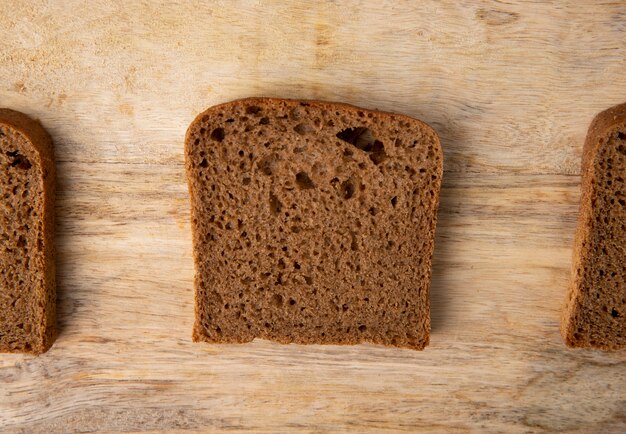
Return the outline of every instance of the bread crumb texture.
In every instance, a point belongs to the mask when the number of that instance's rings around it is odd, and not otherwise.
[[[568,345],[578,347],[592,347],[604,349],[626,348],[626,129],[626,104],[612,108],[598,115],[592,124],[588,135],[584,153],[581,210],[577,231],[572,282],[562,323],[564,339]]]
[[[39,353],[45,351],[51,344],[54,337],[54,307],[55,301],[54,280],[50,249],[51,206],[45,206],[53,192],[47,186],[51,184],[53,173],[48,166],[51,162],[45,154],[43,159],[40,151],[28,135],[30,126],[34,128],[35,140],[45,140],[43,154],[51,151],[49,138],[38,124],[19,113],[0,109],[0,183],[1,187],[0,240],[0,265],[2,269],[0,276],[0,352],[22,352]]]
[[[421,349],[429,343],[429,293],[431,263],[442,170],[442,154],[437,134],[426,124],[405,116],[366,110],[344,104],[259,98],[241,100],[214,107],[199,115],[188,130],[186,141],[186,162],[191,198],[195,266],[196,316],[193,339],[211,342],[247,342],[257,337],[287,343],[352,344],[366,342]]]

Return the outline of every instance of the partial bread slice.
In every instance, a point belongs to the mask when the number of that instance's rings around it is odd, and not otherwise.
[[[247,342],[257,337],[286,343],[353,344],[365,341],[422,350],[430,341],[429,286],[443,159],[439,140],[434,130],[419,120],[402,115],[372,111],[337,103],[260,98],[251,98],[214,106],[198,116],[188,128],[185,145],[186,167],[190,192],[195,266],[196,318],[193,334],[194,341],[221,342]]]
[[[626,348],[626,128],[626,103],[611,108],[597,115],[590,127],[583,150],[582,175],[582,193],[579,218],[575,242],[571,285],[561,321],[562,335],[567,345],[574,347],[592,347],[604,349]]]
[[[2,272],[0,279],[0,352],[25,352],[37,354],[44,352],[51,346],[56,336],[55,314],[56,305],[54,250],[53,240],[54,226],[55,169],[52,142],[40,123],[23,114],[9,109],[0,109],[0,183],[1,193],[0,234],[0,264]]]

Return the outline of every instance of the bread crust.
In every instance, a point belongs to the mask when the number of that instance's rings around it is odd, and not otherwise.
[[[55,221],[54,208],[56,189],[56,173],[53,144],[49,135],[38,120],[35,120],[24,114],[7,108],[0,108],[0,124],[13,130],[24,137],[31,146],[38,159],[42,174],[43,210],[42,222],[43,228],[43,252],[44,270],[43,287],[37,288],[37,299],[43,301],[37,307],[37,317],[39,321],[36,339],[30,350],[23,351],[34,354],[41,354],[50,348],[57,336],[56,317],[56,277],[54,235]],[[9,351],[15,351],[7,347],[0,347],[0,352]]]
[[[604,139],[626,124],[626,102],[612,107],[597,114],[590,125],[583,148],[581,168],[581,194],[579,214],[574,242],[571,279],[566,301],[562,311],[560,326],[562,336],[566,344],[571,347],[593,347],[606,350],[614,350],[622,347],[614,343],[604,342],[591,343],[576,338],[577,326],[575,319],[577,310],[585,302],[584,295],[581,291],[582,276],[578,272],[584,259],[591,254],[591,243],[587,242],[590,238],[592,228],[593,210],[593,202],[596,195],[596,175],[594,164],[594,160],[601,146],[607,143]]]

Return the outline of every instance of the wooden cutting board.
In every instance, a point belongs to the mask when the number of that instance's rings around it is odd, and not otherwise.
[[[326,431],[538,432],[543,431],[626,432],[626,353],[566,349],[558,333],[559,311],[567,286],[579,196],[581,149],[588,125],[596,112],[626,100],[626,4],[622,2],[423,1],[297,2],[224,1],[203,4],[188,2],[63,1],[51,2],[5,0],[0,10],[0,104],[38,117],[54,138],[58,162],[58,276],[60,337],[50,351],[43,356],[0,355],[0,431],[46,432],[224,430],[265,432]],[[244,345],[193,345],[190,338],[193,318],[192,261],[187,188],[183,164],[183,133],[196,114],[210,105],[246,96],[275,96],[335,100],[417,116],[434,127],[441,136],[445,155],[445,172],[434,260],[431,345],[423,352],[362,345],[352,347],[283,345],[262,341]]]

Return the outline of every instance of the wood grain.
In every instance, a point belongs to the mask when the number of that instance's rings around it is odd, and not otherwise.
[[[59,183],[57,230],[60,338],[44,356],[0,355],[0,431],[17,432],[230,430],[264,432],[318,431],[537,432],[624,432],[626,428],[626,353],[566,350],[558,333],[558,314],[567,286],[580,186],[579,169],[583,139],[593,114],[626,98],[626,4],[622,2],[435,2],[213,2],[33,2],[9,0],[0,9],[0,104],[40,118],[56,142]],[[434,262],[431,345],[423,352],[364,345],[349,347],[282,345],[259,341],[244,346],[191,344],[193,270],[187,193],[183,167],[183,136],[188,123],[205,107],[240,97],[261,95],[335,100],[413,115],[431,124],[441,135],[446,161]]]

